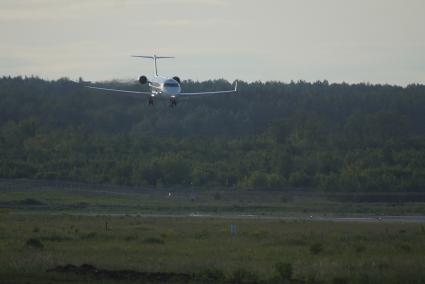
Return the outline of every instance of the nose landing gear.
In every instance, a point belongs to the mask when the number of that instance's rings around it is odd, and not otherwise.
[[[174,107],[177,106],[177,101],[175,97],[171,97],[170,100],[170,107]]]

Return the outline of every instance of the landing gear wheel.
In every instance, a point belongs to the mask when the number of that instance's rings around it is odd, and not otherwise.
[[[173,98],[170,98],[170,107],[174,107],[177,106],[177,101],[175,97],[171,97]]]
[[[148,101],[148,105],[152,105],[153,106],[154,105],[154,101],[153,97],[149,97]]]

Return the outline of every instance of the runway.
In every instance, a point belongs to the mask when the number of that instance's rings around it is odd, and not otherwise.
[[[232,219],[246,219],[269,220],[296,221],[327,222],[372,222],[378,223],[378,222],[401,223],[425,223],[425,216],[346,216],[342,217],[334,216],[280,216],[262,215],[240,214],[231,215],[211,214],[199,214],[194,213],[190,214],[176,215],[167,214],[163,215],[159,214],[143,214],[138,216],[142,217],[165,218],[189,218]]]
[[[369,223],[425,223],[425,216],[311,216],[290,216],[268,215],[240,214],[200,214],[196,213],[184,214],[168,214],[122,213],[83,212],[77,212],[72,212],[63,213],[55,212],[31,212],[31,214],[63,215],[82,216],[99,216],[122,217],[156,218],[179,218],[210,219],[246,220],[273,220],[292,221],[315,222],[346,222]],[[13,214],[28,214],[28,212],[16,212]]]

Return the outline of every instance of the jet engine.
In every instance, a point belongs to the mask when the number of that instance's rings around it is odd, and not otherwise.
[[[142,85],[147,83],[148,81],[147,77],[142,75],[142,76],[139,77],[139,83],[142,84]]]
[[[180,84],[181,82],[179,77],[176,76],[172,78]]]

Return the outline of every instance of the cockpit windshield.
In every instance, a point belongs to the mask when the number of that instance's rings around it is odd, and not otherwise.
[[[169,82],[165,82],[167,83],[164,83],[164,87],[178,87],[179,86],[178,83]]]

